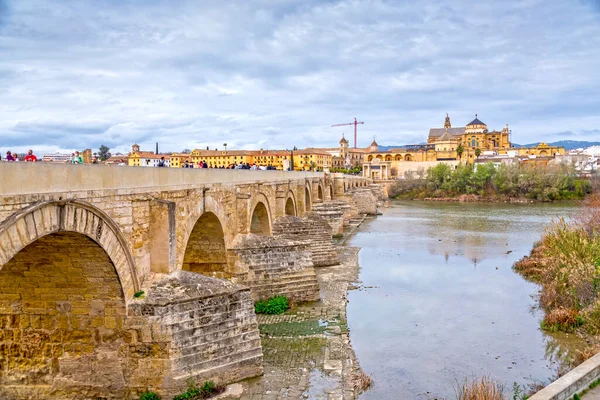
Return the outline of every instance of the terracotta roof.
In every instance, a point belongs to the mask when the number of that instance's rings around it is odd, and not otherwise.
[[[299,150],[298,150],[293,153],[298,154],[316,154],[330,156],[332,155],[324,149],[318,148],[307,148]]]
[[[138,156],[139,158],[146,159],[159,159],[163,157],[168,160],[171,156],[168,154],[160,154],[156,155],[156,154],[152,152],[141,151],[139,152],[131,153],[127,156],[130,157],[134,157]]]

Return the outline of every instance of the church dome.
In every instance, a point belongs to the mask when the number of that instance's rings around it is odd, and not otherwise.
[[[468,126],[479,125],[483,125],[487,126],[486,124],[481,121],[477,118],[477,114],[475,114],[475,119],[468,124],[466,125]]]

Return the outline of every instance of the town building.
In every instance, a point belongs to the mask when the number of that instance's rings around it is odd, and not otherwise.
[[[42,158],[43,163],[44,162],[57,163],[67,163],[71,161],[72,157],[72,155],[67,153],[53,153],[49,154],[44,154]]]
[[[293,162],[294,170],[328,170],[332,164],[332,155],[323,149],[310,148],[298,150],[267,150],[263,149],[257,150],[204,150],[196,149],[188,153],[157,154],[152,152],[141,151],[139,145],[134,144],[128,159],[128,166],[157,166],[159,161],[164,157],[166,166],[173,168],[182,168],[188,166],[197,168],[200,162],[206,163],[209,168],[227,168],[241,164],[246,164],[267,167],[272,167],[278,170],[287,169]]]
[[[132,144],[132,152],[128,155],[127,160],[127,166],[133,166],[156,167],[164,156],[165,166],[168,167],[170,162],[170,155],[166,154],[158,154],[154,152],[145,151],[141,151],[139,144]]]

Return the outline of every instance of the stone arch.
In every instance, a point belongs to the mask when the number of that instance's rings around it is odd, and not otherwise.
[[[308,184],[305,187],[304,193],[305,197],[305,212],[307,212],[311,210],[312,208],[312,196],[311,191]]]
[[[286,200],[285,207],[285,215],[293,216],[297,216],[297,211],[295,198],[292,191],[290,191]]]
[[[227,278],[227,258],[223,225],[215,213],[209,211],[202,214],[197,220],[188,238],[181,269],[202,274],[222,278]]]
[[[386,155],[385,160],[386,161],[392,161],[392,156],[390,155]]]
[[[412,159],[413,159],[411,154],[407,154],[404,156],[404,160],[407,161],[412,161]]]
[[[92,205],[81,201],[70,200],[38,203],[20,210],[0,224],[0,243],[2,243],[2,250],[0,254],[0,269],[20,251],[30,244],[47,235],[60,232],[68,232],[79,233],[91,239],[99,245],[107,254],[115,268],[126,299],[131,299],[134,293],[140,290],[140,285],[134,260],[126,241],[117,224],[103,211]]]
[[[375,158],[381,161],[382,159],[383,161],[383,159],[382,155],[377,155]]]
[[[395,157],[395,161],[402,161],[402,156],[400,154],[396,154]]]
[[[249,228],[249,233],[261,235],[270,236],[271,234],[271,217],[269,205],[266,196],[259,194],[255,202],[250,215]]]
[[[333,184],[331,184],[330,186],[329,184],[330,200],[332,200],[334,199],[334,191]]]
[[[542,157],[547,157],[548,155],[547,151],[543,150],[542,149],[539,153],[539,156]]]
[[[10,305],[0,310],[0,320],[10,322],[0,325],[3,344],[9,351],[0,356],[0,362],[5,365],[0,376],[0,398],[12,398],[17,389],[33,398],[47,398],[49,388],[67,398],[79,398],[83,392],[87,398],[125,398],[127,386],[122,355],[128,352],[127,333],[124,328],[127,311],[126,300],[116,266],[103,246],[84,233],[62,230],[57,230],[35,238],[12,255],[0,271],[0,285],[3,295],[15,296]]]
[[[372,161],[374,157],[371,155],[368,156],[368,161],[371,162]]]
[[[317,189],[317,200],[322,202],[324,199],[324,195],[322,186],[319,182]]]

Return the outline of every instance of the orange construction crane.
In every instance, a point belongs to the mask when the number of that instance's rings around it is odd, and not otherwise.
[[[354,125],[354,147],[356,150],[357,146],[357,125],[360,124],[364,124],[364,122],[358,122],[355,116],[354,120],[355,121],[350,123],[338,124],[332,125],[332,127]]]

